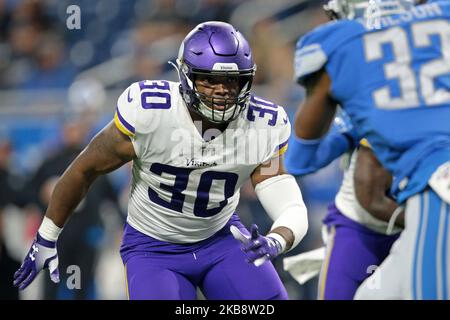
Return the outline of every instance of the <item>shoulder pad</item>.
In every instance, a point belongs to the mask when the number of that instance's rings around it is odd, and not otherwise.
[[[353,20],[342,20],[338,21],[333,21],[318,27],[297,41],[295,56],[295,73],[294,77],[296,82],[302,84],[305,77],[314,73],[325,67],[327,62],[336,49],[343,45],[352,38],[364,31],[364,27],[359,23]]]

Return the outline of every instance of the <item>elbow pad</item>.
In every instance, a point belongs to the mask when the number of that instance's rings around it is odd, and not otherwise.
[[[288,174],[282,174],[265,180],[256,185],[255,190],[259,200],[268,214],[274,222],[271,229],[282,226],[291,230],[294,236],[294,242],[292,246],[289,250],[292,250],[302,240],[306,233],[308,228],[307,210],[302,198],[300,189],[294,177]]]

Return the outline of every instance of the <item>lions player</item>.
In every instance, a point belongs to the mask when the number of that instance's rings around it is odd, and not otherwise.
[[[450,258],[448,247],[449,238],[450,168],[450,57],[448,53],[450,30],[450,2],[438,1],[414,7],[412,1],[386,0],[358,1],[334,0],[328,2],[327,8],[331,15],[339,20],[317,28],[298,41],[296,60],[296,78],[306,86],[307,97],[299,111],[295,124],[295,135],[306,140],[319,139],[326,131],[334,115],[337,103],[348,113],[360,136],[366,137],[383,166],[393,174],[392,194],[399,204],[405,205],[405,229],[393,246],[389,255],[373,275],[362,284],[354,297],[360,299],[378,298],[409,299],[448,299],[450,287]]]
[[[318,299],[333,300],[351,300],[360,284],[373,272],[374,266],[378,266],[386,258],[393,243],[398,237],[399,228],[390,229],[388,222],[398,207],[395,202],[387,195],[391,180],[390,174],[381,166],[367,145],[366,140],[362,140],[363,145],[357,145],[358,137],[352,125],[342,110],[340,115],[335,117],[332,129],[319,143],[318,147],[312,148],[313,144],[297,137],[292,136],[289,142],[290,148],[286,153],[285,164],[287,171],[296,175],[305,175],[320,169],[342,154],[347,151],[350,157],[349,165],[345,167],[344,176],[341,186],[335,198],[335,202],[328,207],[328,213],[323,221],[324,225],[326,251],[320,274],[318,293]],[[398,225],[402,226],[401,216],[394,220]]]
[[[109,172],[133,160],[132,185],[121,252],[126,271],[129,299],[195,299],[197,286],[208,299],[287,299],[286,291],[269,259],[295,247],[307,232],[307,216],[300,190],[294,178],[284,172],[280,159],[287,147],[290,127],[286,114],[282,107],[252,95],[250,89],[256,68],[248,42],[232,25],[220,22],[207,22],[199,25],[187,35],[181,45],[176,65],[181,82],[159,80],[135,82],[119,97],[114,121],[105,127],[70,166],[57,184],[45,217],[34,242],[22,266],[15,275],[14,284],[24,290],[42,268],[49,268],[52,280],[58,281],[56,241],[68,217],[81,200],[96,177]],[[249,233],[241,223],[235,211],[239,198],[239,189],[249,177],[252,181],[257,195],[274,222],[268,236],[260,235],[255,224]]]

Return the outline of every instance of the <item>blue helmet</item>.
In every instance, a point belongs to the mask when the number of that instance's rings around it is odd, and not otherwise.
[[[180,80],[180,91],[187,106],[208,120],[215,123],[226,123],[236,118],[243,109],[247,107],[250,99],[250,90],[256,69],[249,44],[241,34],[232,25],[223,22],[209,21],[198,25],[186,36],[180,47],[177,62],[177,68]],[[215,97],[206,95],[198,91],[195,84],[196,77],[205,75],[232,78],[238,82],[238,91],[235,97]],[[220,100],[221,105],[226,106],[220,110],[215,104]]]
[[[416,4],[417,0],[330,0],[324,7],[325,11],[334,19],[355,19],[360,18],[371,19],[375,19],[382,16],[397,14],[401,13],[410,9]]]

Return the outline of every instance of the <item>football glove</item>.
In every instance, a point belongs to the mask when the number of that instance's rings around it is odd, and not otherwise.
[[[14,280],[13,284],[21,290],[25,289],[36,277],[42,269],[49,269],[51,280],[56,283],[60,281],[59,277],[57,248],[56,247],[56,242],[49,241],[41,237],[38,232],[33,242],[30,249],[21,266],[14,275]]]
[[[234,238],[238,240],[242,243],[241,248],[243,252],[247,255],[246,261],[253,264],[258,267],[262,265],[266,261],[274,258],[280,254],[282,250],[282,246],[280,242],[276,239],[267,236],[263,236],[259,234],[257,225],[253,224],[251,227],[251,236],[248,236],[242,233],[236,226],[233,225],[229,228]]]

